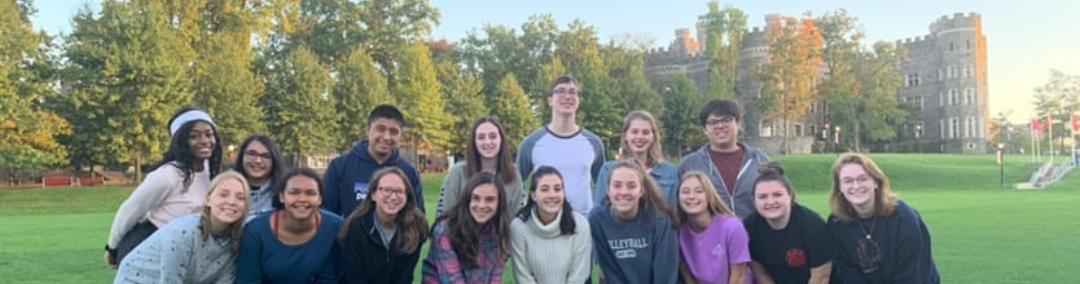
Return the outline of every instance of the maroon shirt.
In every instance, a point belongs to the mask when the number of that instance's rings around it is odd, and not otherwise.
[[[736,151],[727,153],[716,152],[715,150],[709,149],[710,158],[723,180],[725,188],[729,193],[730,195],[734,196],[737,177],[741,166],[744,154],[742,147],[738,147]]]

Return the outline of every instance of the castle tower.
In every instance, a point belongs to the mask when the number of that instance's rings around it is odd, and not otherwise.
[[[986,40],[981,23],[981,16],[975,13],[965,14],[959,13],[951,16],[943,16],[929,26],[930,33],[925,36],[896,41],[898,46],[906,48],[909,59],[901,64],[902,86],[898,94],[900,102],[909,104],[919,111],[917,123],[909,128],[921,150],[934,152],[969,153],[986,153],[990,149],[987,137],[990,120],[988,106]]]

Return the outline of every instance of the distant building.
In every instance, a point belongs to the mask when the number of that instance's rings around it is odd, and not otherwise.
[[[986,40],[982,30],[980,15],[972,13],[942,17],[929,26],[930,35],[896,41],[897,46],[906,48],[909,59],[900,64],[903,84],[897,95],[900,102],[913,105],[919,112],[918,123],[909,127],[910,134],[918,132],[918,146],[923,152],[984,153],[989,151],[987,139],[990,125],[987,88]],[[762,118],[754,103],[761,93],[763,83],[753,80],[753,73],[767,63],[769,50],[766,28],[754,27],[747,32],[743,39],[738,67],[739,72],[736,87],[736,98],[747,111],[743,120],[743,131],[747,141],[758,144],[772,154],[780,151],[781,122]],[[663,82],[680,73],[685,73],[696,83],[700,90],[705,90],[708,83],[708,60],[702,53],[706,40],[696,41],[687,29],[678,29],[676,39],[665,49],[654,49],[647,52],[645,72],[655,82]],[[823,101],[813,105],[805,117],[792,121],[789,143],[793,153],[809,153],[813,149],[829,149],[835,134],[826,119],[827,109]],[[778,23],[779,15],[766,15],[766,26]],[[698,22],[697,38],[705,38],[704,24]]]

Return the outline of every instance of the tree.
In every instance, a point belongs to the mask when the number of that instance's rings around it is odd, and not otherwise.
[[[856,72],[860,87],[860,92],[853,101],[852,117],[857,118],[853,121],[851,137],[856,151],[861,151],[862,143],[872,141],[886,141],[896,138],[896,126],[908,123],[907,118],[907,113],[898,103],[896,96],[901,85],[901,76],[897,67],[899,62],[905,58],[905,51],[888,42],[878,42],[874,44],[873,49],[862,54],[856,67]]]
[[[624,101],[620,101],[613,92],[612,85],[608,72],[608,65],[605,61],[597,41],[596,28],[576,19],[570,23],[567,30],[560,34],[556,54],[566,66],[567,72],[577,78],[581,84],[580,104],[577,117],[581,126],[606,139],[606,144],[611,145],[617,144],[623,116],[627,113]]]
[[[218,142],[222,145],[239,145],[247,136],[258,133],[264,133],[268,130],[262,119],[263,110],[258,102],[263,93],[263,84],[251,69],[251,65],[254,55],[249,44],[243,41],[238,41],[226,34],[216,34],[208,37],[199,49],[199,59],[196,65],[194,91],[197,104],[206,108],[213,117],[218,125],[225,126],[218,129],[222,140]]]
[[[359,41],[370,53],[372,58],[382,66],[387,71],[391,71],[388,76],[391,82],[397,81],[393,63],[403,61],[405,55],[401,51],[410,48],[413,42],[420,42],[429,36],[431,32],[440,22],[440,12],[426,0],[369,0],[359,2],[357,7],[358,11],[356,18],[363,28],[363,32],[359,33]]]
[[[827,106],[827,123],[849,130],[854,129],[856,119],[854,115],[855,105],[862,92],[862,87],[856,73],[856,69],[862,54],[861,41],[864,33],[857,26],[856,18],[850,16],[843,9],[827,13],[819,17],[817,22],[821,32],[824,44],[823,57],[825,68],[825,73],[819,86],[819,91]]]
[[[747,28],[747,16],[742,10],[726,5],[722,10],[717,2],[712,1],[708,3],[709,12],[698,19],[706,26],[706,38],[704,39],[705,53],[709,61],[709,80],[706,97],[720,99],[734,99],[735,85],[738,75],[737,65],[742,47],[742,41]]]
[[[515,76],[511,73],[507,73],[497,86],[494,95],[495,101],[494,106],[491,111],[493,116],[502,124],[507,136],[502,139],[508,139],[511,145],[518,145],[528,134],[539,126],[539,122],[529,109],[528,98],[523,89],[519,86]]]
[[[291,51],[284,62],[270,75],[268,88],[264,103],[267,114],[267,123],[276,142],[280,144],[283,152],[292,154],[297,166],[304,155],[335,150],[339,144],[337,133],[338,113],[334,110],[335,100],[331,93],[332,83],[330,75],[326,68],[319,63],[315,53],[302,46]]]
[[[451,120],[445,111],[445,104],[435,68],[433,64],[427,45],[422,42],[416,42],[409,45],[401,52],[397,71],[398,77],[392,88],[402,106],[402,111],[410,125],[405,130],[405,139],[415,145],[415,149],[431,151],[446,148],[450,135],[446,127]]]
[[[69,123],[53,112],[43,108],[40,102],[49,98],[55,91],[48,86],[55,80],[55,62],[48,54],[51,40],[46,34],[33,32],[30,17],[35,12],[30,2],[0,1],[0,30],[4,34],[0,39],[0,171],[20,170],[25,171],[37,171],[47,167],[61,165],[66,162],[67,152],[56,140],[57,136],[70,133]]]
[[[448,148],[450,152],[455,154],[464,155],[469,140],[474,139],[470,135],[472,125],[481,118],[490,113],[484,103],[483,93],[483,84],[480,78],[476,75],[470,73],[466,73],[455,77],[446,88],[446,92],[447,112],[453,116],[453,123],[449,126],[452,130]]]
[[[768,25],[769,43],[769,62],[760,70],[763,86],[761,97],[757,103],[765,118],[780,120],[783,140],[783,153],[790,153],[788,138],[791,132],[789,126],[792,120],[803,117],[818,99],[816,83],[822,62],[821,52],[823,40],[814,20],[808,17],[801,19],[780,16],[778,22]]]
[[[679,157],[689,150],[692,146],[701,144],[703,137],[697,115],[704,100],[698,91],[696,85],[684,72],[674,77],[672,81],[664,84],[663,91],[663,103],[666,111],[660,118],[663,128],[664,142],[671,153]]]
[[[1034,88],[1036,101],[1034,103],[1036,113],[1039,119],[1045,120],[1049,116],[1057,123],[1048,123],[1048,127],[1053,127],[1054,131],[1052,137],[1048,136],[1050,141],[1055,138],[1059,140],[1059,145],[1058,149],[1064,149],[1064,138],[1070,137],[1071,133],[1067,127],[1070,120],[1070,113],[1080,110],[1080,77],[1070,75],[1055,69],[1051,69],[1048,81],[1044,85]]]
[[[625,113],[636,110],[645,110],[657,117],[661,116],[663,111],[663,104],[659,96],[649,84],[649,80],[644,71],[644,56],[643,52],[620,47],[611,46],[603,49],[606,62],[610,62],[608,68],[609,78],[611,78],[613,93],[621,96],[620,100],[625,102]]]
[[[167,6],[155,1],[140,1],[128,2],[104,1],[98,18],[87,9],[80,12],[74,19],[74,31],[67,39],[65,54],[67,61],[64,80],[66,91],[62,115],[73,124],[73,135],[65,140],[68,145],[78,145],[75,150],[87,152],[76,157],[92,157],[101,160],[87,161],[114,163],[127,160],[136,168],[136,179],[142,178],[140,170],[145,156],[160,156],[169,140],[169,134],[166,126],[173,113],[181,106],[190,104],[193,98],[190,71],[195,55],[194,51],[182,35],[182,30],[172,24],[175,19],[167,18]]]
[[[365,139],[367,130],[366,116],[376,106],[382,104],[396,104],[396,99],[390,95],[386,76],[362,47],[353,50],[348,56],[337,68],[337,79],[333,92],[337,104],[335,109],[340,115],[337,125],[341,130],[341,136],[343,143],[339,144],[338,150],[347,150],[354,142]]]

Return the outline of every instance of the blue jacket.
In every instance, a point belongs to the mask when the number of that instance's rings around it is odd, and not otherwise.
[[[367,187],[374,172],[381,168],[391,166],[400,168],[407,176],[410,184],[413,186],[417,207],[424,211],[424,199],[420,175],[416,168],[400,155],[396,149],[384,163],[380,164],[368,154],[368,140],[359,143],[347,153],[332,160],[324,175],[325,192],[323,197],[322,208],[341,216],[349,216],[362,200],[367,197],[369,191]]]

